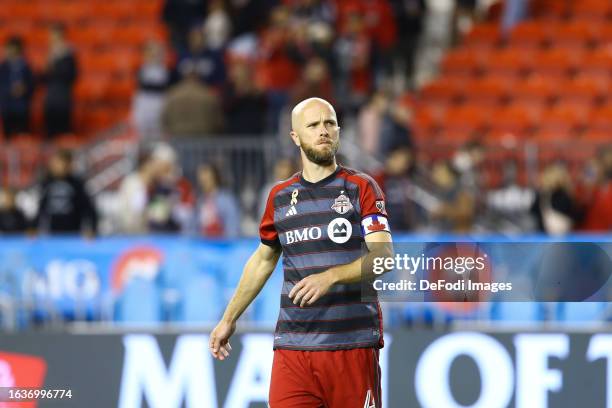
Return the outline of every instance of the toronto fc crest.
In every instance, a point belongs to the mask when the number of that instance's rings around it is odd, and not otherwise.
[[[344,190],[342,190],[340,194],[334,201],[334,204],[330,207],[333,209],[338,213],[342,215],[347,213],[348,212],[353,209],[353,205],[351,203],[348,197],[344,194]]]

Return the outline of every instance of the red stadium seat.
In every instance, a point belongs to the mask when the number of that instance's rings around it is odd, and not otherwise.
[[[535,58],[534,70],[544,75],[558,75],[569,74],[574,69],[575,69],[582,57],[582,49],[553,48],[536,53]]]
[[[450,104],[454,103],[458,97],[462,95],[464,86],[465,84],[463,80],[450,77],[443,77],[423,87],[421,91],[421,96],[425,101],[434,102],[438,101],[443,103]]]
[[[510,105],[493,113],[491,121],[491,127],[494,134],[499,135],[510,134],[519,139],[524,139],[530,133],[531,129],[535,124],[539,118],[541,114],[540,110],[532,107],[527,107],[519,105]]]
[[[541,23],[540,21],[525,21],[516,25],[512,30],[509,37],[510,44],[514,47],[524,47],[535,48],[543,46],[548,42],[551,36],[551,32],[550,25]]]
[[[612,3],[607,0],[581,0],[570,2],[570,13],[575,17],[594,19],[605,19],[612,16]]]
[[[490,53],[487,57],[485,64],[485,68],[488,72],[500,74],[505,73],[521,73],[530,68],[533,63],[533,54],[529,51],[519,47],[517,48],[509,48]]]
[[[541,131],[545,130],[554,132],[555,131],[560,134],[570,134],[577,131],[586,124],[589,112],[589,105],[585,106],[584,104],[571,102],[560,102],[546,111],[543,115],[539,127]]]
[[[483,58],[484,56],[482,51],[478,50],[461,48],[449,52],[445,55],[441,63],[441,69],[444,74],[449,75],[472,75],[476,74],[482,65]]]
[[[512,76],[502,76],[490,75],[483,78],[473,80],[466,83],[465,97],[469,103],[477,103],[487,105],[495,105],[504,101],[508,95],[513,82]]]
[[[464,47],[473,48],[488,48],[497,46],[501,39],[500,25],[496,23],[492,23],[488,24],[480,24],[476,25],[468,32],[464,38]]]
[[[523,81],[516,83],[511,89],[513,97],[514,103],[533,104],[545,104],[551,101],[556,94],[559,82],[559,78],[550,77],[539,75],[531,75]]]
[[[581,138],[585,140],[609,143],[612,138],[612,130],[607,131],[603,130],[594,129],[588,128],[582,133]]]
[[[470,139],[483,130],[490,118],[490,112],[486,107],[477,105],[465,105],[449,109],[445,114],[443,122],[442,133],[448,138],[459,141],[465,141]]]
[[[588,124],[589,122],[589,126],[592,130],[603,131],[608,132],[608,134],[612,134],[612,104],[608,104],[592,111],[590,114]]]
[[[552,19],[559,19],[565,17],[569,14],[569,5],[567,1],[554,0],[531,0],[530,5],[531,10],[533,15],[538,17]]]
[[[602,25],[593,21],[583,20],[575,20],[568,22],[561,22],[551,26],[553,32],[552,36],[556,45],[560,47],[574,46],[581,47],[589,46],[600,34]]]
[[[603,75],[599,76],[584,74],[582,74],[569,81],[565,82],[560,88],[561,92],[561,97],[565,100],[571,100],[577,102],[581,102],[584,104],[595,103],[609,94],[610,86],[610,81],[608,76]]]
[[[599,47],[589,52],[586,52],[583,58],[581,67],[580,67],[583,72],[595,73],[607,76],[612,76],[612,44],[608,47]]]

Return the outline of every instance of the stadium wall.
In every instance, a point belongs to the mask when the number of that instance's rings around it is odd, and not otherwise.
[[[267,396],[272,360],[272,333],[246,332],[234,336],[232,357],[223,362],[215,361],[208,353],[208,333],[156,334],[142,333],[80,334],[29,333],[1,336],[0,341],[1,386],[27,386],[72,390],[72,399],[39,401],[37,407],[139,408],[143,406],[164,408],[183,407],[264,408]],[[417,331],[399,330],[386,333],[387,344],[380,355],[385,407],[515,407],[610,407],[612,387],[612,334],[586,332],[533,332]]]

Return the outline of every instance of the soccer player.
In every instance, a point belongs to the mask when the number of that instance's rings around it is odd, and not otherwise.
[[[378,350],[383,346],[382,317],[378,302],[363,302],[361,290],[362,261],[371,256],[388,256],[392,253],[390,232],[385,210],[383,193],[373,179],[366,174],[338,165],[335,158],[339,143],[339,127],[335,111],[331,104],[321,98],[310,98],[301,102],[293,108],[291,139],[300,149],[303,170],[287,180],[277,183],[270,192],[260,226],[261,244],[247,262],[237,288],[220,322],[210,334],[210,349],[214,357],[224,361],[231,350],[229,340],[235,329],[237,319],[257,295],[275,268],[279,257],[283,254],[284,281],[281,296],[279,316],[274,339],[274,357],[269,398],[270,408],[313,407],[339,408],[350,407],[381,408]],[[363,253],[361,244],[365,241],[368,250]]]

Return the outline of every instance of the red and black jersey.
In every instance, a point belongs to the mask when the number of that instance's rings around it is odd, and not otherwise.
[[[365,235],[379,231],[389,231],[382,191],[370,176],[352,169],[338,166],[334,173],[316,183],[307,182],[299,172],[289,179],[275,185],[270,192],[260,227],[260,239],[265,245],[281,245],[283,257],[284,281],[281,296],[279,319],[276,328],[274,347],[279,348],[307,350],[316,349],[327,350],[382,346],[382,318],[378,302],[362,302],[360,283],[334,285],[327,294],[311,305],[301,307],[294,305],[288,295],[295,284],[307,276],[325,271],[331,267],[352,262],[363,255],[362,250]]]

